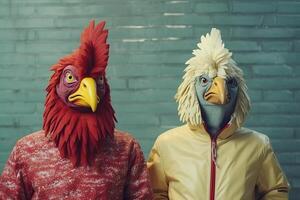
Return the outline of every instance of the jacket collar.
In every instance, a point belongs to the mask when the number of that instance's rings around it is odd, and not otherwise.
[[[236,123],[236,120],[233,120],[231,119],[226,126],[222,129],[220,133],[218,134],[217,139],[221,139],[223,140],[229,137],[235,133],[238,127]],[[189,124],[187,124],[189,128],[194,134],[199,135],[205,137],[211,137],[206,128],[205,127],[205,123],[201,123],[200,125],[195,125],[197,126],[187,123]]]

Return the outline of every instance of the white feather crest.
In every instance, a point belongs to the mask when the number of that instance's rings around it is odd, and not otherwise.
[[[212,78],[218,76],[224,78],[228,76],[236,78],[238,83],[238,97],[236,107],[232,117],[235,121],[238,127],[243,123],[250,108],[250,101],[247,92],[247,87],[244,80],[242,70],[236,66],[235,61],[231,58],[232,54],[229,50],[225,48],[221,38],[220,30],[213,28],[210,34],[208,32],[205,36],[201,36],[201,41],[196,45],[200,48],[192,51],[194,56],[186,62],[187,66],[184,71],[183,81],[180,85],[174,99],[178,102],[178,112],[181,122],[187,122],[193,125],[200,125],[202,122],[201,111],[196,94],[195,88],[196,78],[203,74],[207,73]]]

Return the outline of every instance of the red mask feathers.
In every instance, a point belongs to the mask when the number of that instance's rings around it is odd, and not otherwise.
[[[95,27],[94,21],[91,21],[89,25],[81,34],[80,47],[71,54],[60,59],[59,62],[51,67],[54,72],[50,79],[49,84],[46,89],[47,93],[43,118],[43,128],[47,137],[54,141],[60,152],[61,157],[70,159],[74,166],[84,165],[85,166],[91,164],[97,151],[108,136],[113,137],[116,119],[114,113],[111,103],[109,86],[105,75],[105,71],[107,66],[109,50],[109,45],[106,43],[108,31],[104,29],[105,22],[101,22]]]

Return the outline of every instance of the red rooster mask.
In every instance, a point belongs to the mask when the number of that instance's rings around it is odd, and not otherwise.
[[[49,84],[46,89],[47,93],[43,118],[43,128],[47,137],[54,141],[60,152],[61,157],[70,159],[74,166],[83,165],[90,165],[93,161],[95,155],[101,146],[101,143],[105,141],[108,137],[113,138],[116,119],[111,103],[109,86],[105,74],[109,55],[109,46],[106,42],[108,34],[108,31],[104,29],[105,22],[104,21],[95,26],[95,22],[91,21],[88,27],[84,29],[81,35],[80,46],[72,53],[60,59],[59,62],[51,67],[54,72],[50,79]]]

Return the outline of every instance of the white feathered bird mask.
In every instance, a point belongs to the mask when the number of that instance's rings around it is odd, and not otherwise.
[[[238,68],[234,60],[231,58],[232,54],[229,50],[225,48],[221,38],[221,34],[219,30],[215,28],[212,28],[211,33],[207,33],[206,36],[201,36],[201,41],[196,45],[200,48],[193,51],[193,57],[189,59],[186,63],[188,65],[184,71],[183,81],[179,87],[174,99],[178,102],[178,113],[181,121],[196,126],[202,124],[201,109],[198,102],[195,87],[196,79],[203,74],[207,74],[211,78],[217,77],[217,76],[225,79],[229,77],[234,77],[238,84],[238,92],[237,101],[232,118],[239,128],[244,121],[246,116],[250,109],[250,101],[247,92],[247,87],[244,79],[242,70]]]

